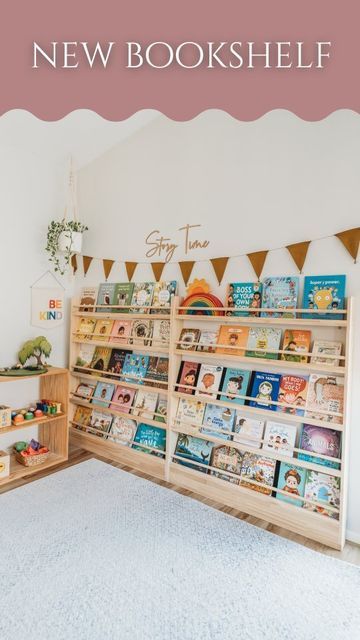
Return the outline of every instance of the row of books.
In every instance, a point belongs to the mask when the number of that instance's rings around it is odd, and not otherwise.
[[[188,400],[180,397],[175,420],[182,425],[188,423],[199,427],[199,431],[207,437],[228,440],[246,445],[253,449],[261,449],[311,462],[317,464],[338,469],[341,447],[341,435],[339,431],[328,428],[306,424],[301,424],[298,438],[297,424],[280,422],[273,420],[255,419],[250,417],[242,411],[207,403],[203,409],[197,405],[197,424],[191,421],[193,407],[189,408]],[[295,452],[295,448],[300,450]]]
[[[108,413],[86,407],[78,406],[74,414],[73,421],[73,426],[77,429],[125,446],[130,446],[135,449],[153,455],[163,458],[166,444],[166,430],[160,427],[156,427],[145,423],[139,423],[124,416],[113,416]]]
[[[337,477],[307,469],[283,462],[278,462],[269,456],[241,451],[228,445],[217,445],[202,438],[180,433],[176,444],[174,461],[203,473],[209,473],[223,480],[245,487],[305,509],[317,512],[335,519],[339,519],[340,491],[340,481]],[[274,491],[273,488],[279,488],[283,493]],[[216,467],[208,470],[207,466]],[[298,498],[305,498],[304,502]]]
[[[79,371],[90,369],[92,375],[105,375],[108,377],[113,377],[117,379],[121,377],[128,382],[135,382],[141,384],[144,378],[151,379],[145,383],[149,386],[159,386],[163,389],[168,379],[168,369],[169,361],[168,357],[152,356],[116,348],[102,347],[89,344],[84,344],[80,346],[78,355],[76,359],[74,368]]]
[[[133,415],[151,420],[155,419],[162,422],[166,422],[167,408],[167,398],[155,391],[145,391],[141,389],[137,390],[121,385],[116,385],[110,382],[102,382],[100,381],[96,383],[88,382],[81,382],[77,387],[74,396],[98,406],[108,408],[114,411]]]
[[[171,302],[177,290],[177,281],[162,281],[158,282],[146,282],[134,283],[130,282],[122,283],[103,283],[96,287],[90,287],[82,288],[80,296],[80,307],[83,312],[106,312],[106,306],[111,311],[118,313],[127,313],[131,312],[144,313],[168,313]],[[123,309],[119,308],[111,308],[117,306],[124,307]]]
[[[281,328],[271,327],[250,327],[239,325],[221,325],[218,331],[202,331],[197,328],[182,328],[177,346],[180,350],[209,352],[236,356],[272,359],[280,359],[285,361],[307,363],[310,357],[310,363],[323,364],[330,366],[339,366],[342,347],[342,341],[314,340],[311,351],[312,332],[308,330],[285,329],[283,333]],[[278,353],[281,344],[281,350],[287,353]],[[305,355],[309,353],[313,354],[311,356]]]
[[[344,397],[344,377],[320,374],[312,374],[308,376],[304,376],[257,371],[253,372],[249,370],[189,361],[183,361],[180,367],[176,387],[178,392],[201,397],[203,401],[190,398],[183,398],[181,418],[185,421],[198,425],[202,423],[205,410],[205,399],[210,398],[234,404],[246,405],[272,411],[278,411],[291,415],[296,415],[335,424],[342,424]]]
[[[102,342],[108,342],[118,344],[124,344],[161,347],[168,346],[170,334],[170,321],[166,319],[153,320],[147,319],[121,320],[100,319],[84,317],[80,319],[75,335],[78,340]]]
[[[225,314],[232,316],[291,317],[295,317],[296,313],[291,310],[299,308],[299,290],[300,278],[296,276],[285,276],[283,277],[269,277],[260,282],[232,282],[228,286],[225,306],[230,309]],[[318,275],[314,276],[305,276],[302,303],[302,309],[317,310],[324,313],[303,313],[302,317],[307,318],[330,319],[342,319],[344,314],[328,313],[329,310],[333,311],[344,309],[346,279],[345,275]],[[288,313],[281,313],[274,311],[266,311],[266,309],[285,309]]]

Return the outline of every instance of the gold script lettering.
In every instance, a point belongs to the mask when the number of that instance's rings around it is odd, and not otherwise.
[[[167,263],[171,260],[178,245],[174,243],[172,243],[170,238],[166,238],[160,235],[157,236],[156,234],[160,234],[160,230],[154,230],[149,233],[145,240],[146,245],[151,246],[151,249],[147,250],[146,257],[153,257],[157,255],[161,258],[163,253],[165,253],[165,262]]]

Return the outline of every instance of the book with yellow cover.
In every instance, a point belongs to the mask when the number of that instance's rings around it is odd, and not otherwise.
[[[311,336],[311,331],[305,330],[286,329],[284,332],[282,350],[290,352],[285,354],[281,354],[281,360],[306,363],[308,362],[308,356],[302,354],[310,352]]]
[[[216,353],[233,355],[244,356],[248,341],[249,331],[249,327],[240,325],[221,325],[217,342]]]
[[[97,342],[100,341],[108,342],[114,324],[113,320],[102,319],[104,320],[97,320],[93,334],[93,340]]]

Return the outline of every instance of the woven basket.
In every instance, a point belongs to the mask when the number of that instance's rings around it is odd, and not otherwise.
[[[17,461],[21,464],[27,467],[34,466],[36,466],[42,464],[48,459],[50,455],[50,451],[45,453],[24,457],[26,456],[22,456],[20,452],[17,452],[15,455]]]

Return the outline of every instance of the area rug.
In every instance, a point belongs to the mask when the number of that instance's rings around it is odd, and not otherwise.
[[[360,569],[309,550],[164,488],[96,460],[90,460],[0,496],[0,638],[7,640],[129,640],[212,640],[236,638],[256,640],[354,640],[360,636]]]

